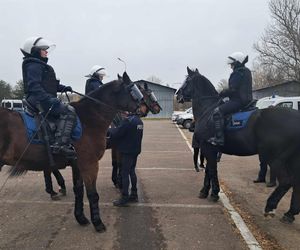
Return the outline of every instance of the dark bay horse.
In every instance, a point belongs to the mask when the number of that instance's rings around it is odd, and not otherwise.
[[[84,185],[86,188],[87,196],[89,201],[91,216],[91,220],[97,232],[102,232],[106,229],[100,217],[98,202],[99,196],[96,189],[96,185],[98,170],[98,162],[102,157],[105,151],[106,145],[106,132],[114,117],[118,110],[124,110],[132,112],[136,111],[139,105],[141,94],[136,85],[132,83],[126,72],[125,72],[122,79],[113,81],[104,85],[89,95],[92,99],[85,98],[70,104],[74,107],[82,125],[83,131],[82,137],[74,144],[77,154],[77,162],[67,162],[63,156],[59,156],[55,157],[56,169],[64,168],[68,165],[72,165],[73,183],[73,188],[75,196],[75,205],[74,214],[77,221],[80,225],[85,225],[89,223],[83,212],[83,205]],[[11,175],[16,175],[27,170],[41,171],[46,168],[50,168],[45,146],[42,145],[32,144],[27,149],[28,141],[24,125],[21,116],[16,112],[11,111],[7,109],[0,108],[0,163],[12,166]]]
[[[294,216],[300,213],[300,164],[300,115],[297,111],[284,108],[272,108],[261,110],[257,110],[251,115],[245,128],[238,130],[225,132],[225,145],[222,147],[217,147],[208,143],[207,139],[213,136],[213,132],[209,129],[210,120],[212,111],[219,105],[221,101],[215,88],[207,78],[200,74],[198,70],[193,71],[188,68],[188,75],[183,85],[177,92],[177,99],[179,102],[192,100],[193,112],[196,120],[195,133],[197,137],[201,142],[201,147],[207,160],[207,169],[204,180],[204,185],[200,192],[200,198],[206,198],[211,186],[212,190],[211,196],[215,202],[218,198],[219,186],[217,171],[217,151],[232,155],[246,156],[258,154],[265,159],[267,163],[278,178],[279,184],[269,197],[265,209],[265,216],[273,215],[278,203],[291,187],[293,188],[291,202],[289,210],[285,213],[281,220],[286,223],[290,223],[294,221]]]
[[[144,98],[143,97],[143,101],[147,106],[147,107],[151,113],[156,114],[158,114],[162,109],[158,102],[158,101],[153,91],[149,88],[147,83],[141,84],[136,83],[139,89],[142,93]],[[106,148],[108,149],[111,148],[111,156],[113,169],[112,170],[112,181],[116,187],[121,188],[122,183],[121,180],[121,155],[119,151],[117,149],[117,145],[108,145],[110,146]],[[122,118],[120,114],[117,120],[115,121],[120,123],[123,118]],[[116,126],[119,124],[113,124]]]

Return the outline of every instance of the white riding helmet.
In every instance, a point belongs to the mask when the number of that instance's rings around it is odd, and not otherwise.
[[[233,64],[237,62],[242,63],[240,64],[245,64],[248,60],[248,56],[243,54],[242,52],[235,52],[233,53],[229,56],[228,57],[227,64]]]
[[[105,68],[101,66],[97,65],[94,65],[91,69],[90,74],[86,75],[86,77],[91,77],[96,74],[96,75],[103,76],[103,77],[107,75],[106,72]]]
[[[55,44],[41,37],[31,37],[27,39],[26,40],[24,44],[22,49],[21,47],[21,51],[26,54],[30,55],[32,54],[34,49],[40,49],[47,50],[48,53],[53,50],[56,46]]]

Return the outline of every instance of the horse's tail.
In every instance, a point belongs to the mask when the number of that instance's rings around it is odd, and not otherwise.
[[[22,167],[23,166],[18,165],[16,166],[9,167],[11,168],[8,170],[9,176],[10,178],[14,177],[18,177],[27,173],[27,170]]]

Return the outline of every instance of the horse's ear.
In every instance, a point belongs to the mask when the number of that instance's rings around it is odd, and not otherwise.
[[[145,81],[144,85],[144,89],[147,90],[148,90],[148,85]]]
[[[199,74],[200,74],[197,68],[196,68],[195,72]]]
[[[117,73],[118,80],[122,80],[122,76],[118,74]]]
[[[187,65],[187,69],[188,75],[191,75],[193,72]]]
[[[127,73],[126,74],[126,70],[123,74],[123,79],[124,83],[129,84],[132,82]]]

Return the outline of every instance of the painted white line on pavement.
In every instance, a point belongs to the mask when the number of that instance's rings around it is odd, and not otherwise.
[[[219,192],[220,199],[224,206],[226,208],[230,215],[236,226],[239,230],[248,247],[252,250],[257,250],[262,249],[260,245],[255,238],[245,223],[240,215],[234,208],[230,203],[229,199],[223,191],[221,187],[220,188],[220,194]],[[176,126],[183,138],[186,142],[192,153],[193,153],[193,149],[188,140],[181,130],[177,124],[175,124]]]
[[[219,208],[220,206],[216,204],[214,205],[207,205],[187,204],[182,204],[162,203],[164,204],[156,203],[130,203],[129,206],[136,207],[147,207],[176,208],[191,208],[206,209]],[[8,200],[0,199],[2,204],[4,203],[15,204],[23,203],[24,204],[36,204],[57,205],[72,205],[75,203],[72,201],[61,201],[63,200],[55,201],[42,201],[22,200]],[[114,207],[112,203],[105,202],[100,202],[99,205],[103,207]],[[89,204],[88,202],[84,202],[84,203],[87,207]]]

